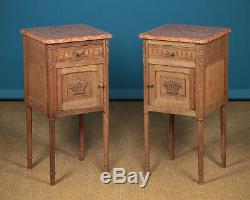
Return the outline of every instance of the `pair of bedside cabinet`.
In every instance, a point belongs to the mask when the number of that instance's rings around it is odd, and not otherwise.
[[[50,151],[50,183],[55,185],[55,118],[71,115],[79,115],[79,159],[84,160],[84,130],[83,123],[84,113],[103,111],[104,171],[109,170],[109,100],[108,77],[108,61],[109,55],[108,44],[111,34],[86,25],[74,25],[21,29],[24,41],[24,65],[25,95],[27,126],[27,167],[32,169],[32,111],[33,107],[46,114],[49,119]],[[169,114],[168,144],[170,159],[174,159],[174,114],[186,115],[196,117],[197,121],[198,163],[198,183],[203,183],[204,129],[204,119],[207,114],[220,107],[221,117],[221,166],[226,167],[226,106],[228,99],[227,83],[228,47],[228,39],[229,29],[184,25],[166,25],[141,34],[138,36],[144,40],[144,135],[145,161],[145,171],[150,171],[149,152],[149,112],[163,112]]]

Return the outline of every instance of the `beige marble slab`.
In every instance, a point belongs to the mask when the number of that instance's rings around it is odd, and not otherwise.
[[[169,25],[164,25],[159,27],[140,34],[139,37],[143,39],[156,40],[161,40],[174,42],[195,43],[200,44],[204,44],[216,39],[231,32],[232,31],[228,28],[214,27],[200,26],[186,25],[176,24],[167,24]]]
[[[21,33],[27,36],[46,44],[63,43],[68,42],[72,42],[83,41],[92,40],[107,39],[112,37],[112,35],[111,34],[85,24],[76,24],[74,25],[70,25],[52,26],[44,27],[26,28],[21,30]]]

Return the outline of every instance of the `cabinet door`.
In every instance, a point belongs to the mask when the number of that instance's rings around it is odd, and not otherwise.
[[[149,67],[149,105],[153,107],[157,107],[167,112],[179,113],[183,113],[188,110],[194,110],[194,69],[179,67],[175,67],[160,65],[154,65],[150,64]]]
[[[61,110],[79,109],[91,107],[103,106],[103,65],[90,65],[78,67],[68,67],[60,69],[57,69],[57,75],[58,105],[58,109]]]

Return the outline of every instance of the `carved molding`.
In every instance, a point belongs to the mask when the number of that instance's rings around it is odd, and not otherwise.
[[[102,46],[91,46],[91,47],[73,48],[59,48],[57,51],[57,61],[72,60],[70,59],[76,60],[81,58],[90,57],[96,57],[103,56],[103,51]]]
[[[88,85],[88,81],[86,80],[80,80],[76,82],[70,84],[69,89],[72,90],[73,94],[73,95],[77,95],[81,94],[82,95],[86,95],[86,89]]]
[[[163,46],[155,45],[150,45],[149,48],[149,57],[162,58],[167,58],[183,60],[194,61],[195,59],[195,49],[193,49],[189,47],[174,47],[161,45]]]

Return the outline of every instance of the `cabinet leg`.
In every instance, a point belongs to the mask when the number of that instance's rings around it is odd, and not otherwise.
[[[84,116],[85,115],[81,114],[79,116],[79,159],[80,161],[84,160]]]
[[[197,133],[198,149],[198,182],[199,184],[203,184],[204,176],[204,119],[198,118],[197,121]]]
[[[168,134],[168,148],[169,158],[172,160],[174,160],[174,114],[169,114],[169,119]]]
[[[145,172],[149,172],[150,170],[150,163],[149,146],[149,125],[150,127],[149,120],[149,113],[147,112],[145,113],[144,114],[144,151],[145,163],[144,170]]]
[[[27,132],[27,168],[30,169],[32,168],[32,107],[28,106],[26,108],[26,120],[27,126],[26,124]]]
[[[220,122],[221,128],[221,167],[226,167],[226,107],[225,105],[220,108],[220,118],[221,118],[220,120],[221,124]]]
[[[55,173],[56,175],[55,170],[55,119],[49,119],[49,128],[50,144],[50,184],[53,185],[55,184]]]
[[[104,152],[104,171],[109,171],[109,112],[107,111],[105,112],[103,112],[103,136]]]

